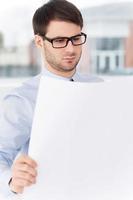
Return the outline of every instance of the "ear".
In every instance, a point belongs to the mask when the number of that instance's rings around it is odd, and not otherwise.
[[[43,40],[41,36],[37,35],[36,34],[34,40],[35,38],[35,43],[38,48],[42,48],[43,46]]]

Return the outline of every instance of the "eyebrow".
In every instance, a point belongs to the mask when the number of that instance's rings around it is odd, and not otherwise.
[[[81,33],[81,32],[77,34],[69,37],[67,36],[59,36],[53,37],[54,39],[61,38],[69,38],[74,37],[82,34]],[[46,37],[47,37],[47,36],[46,35]]]

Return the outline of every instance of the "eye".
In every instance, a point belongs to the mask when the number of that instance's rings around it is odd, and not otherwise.
[[[66,39],[62,38],[61,38],[54,39],[54,42],[57,43],[62,43],[66,42]]]
[[[75,36],[77,37],[73,37],[73,41],[76,41],[74,42],[79,41],[81,40],[81,36]]]

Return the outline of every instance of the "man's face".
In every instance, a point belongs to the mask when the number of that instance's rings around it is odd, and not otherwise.
[[[82,50],[82,45],[77,46],[73,46],[72,42],[70,41],[69,41],[67,46],[63,48],[53,48],[52,44],[49,41],[45,40],[43,42],[43,53],[45,58],[46,64],[49,70],[61,75],[66,76],[70,74],[75,72],[76,67],[80,59]],[[80,26],[76,25],[72,23],[60,21],[51,21],[48,27],[47,32],[45,36],[48,38],[66,37],[71,37],[76,35],[81,34],[81,30]]]

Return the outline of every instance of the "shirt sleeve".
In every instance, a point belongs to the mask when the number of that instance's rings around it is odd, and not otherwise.
[[[19,96],[11,95],[6,95],[1,104],[0,111],[0,194],[1,192],[6,196],[12,195],[12,192],[11,192],[8,184],[11,177],[11,167],[14,160],[17,155],[18,154],[29,139],[30,135],[31,123],[31,119],[32,111],[30,103],[24,98]]]

